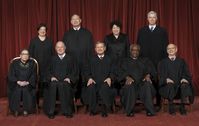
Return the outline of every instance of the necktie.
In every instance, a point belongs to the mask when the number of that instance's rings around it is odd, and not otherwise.
[[[153,25],[150,29],[150,30],[152,33],[154,29]]]
[[[103,57],[102,56],[99,57],[102,61]]]
[[[172,61],[174,61],[176,59],[172,57],[171,60]]]

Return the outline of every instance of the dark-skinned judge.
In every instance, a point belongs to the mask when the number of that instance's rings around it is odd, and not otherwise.
[[[166,48],[168,44],[168,34],[166,30],[158,25],[157,24],[157,18],[158,20],[157,14],[155,11],[151,11],[147,13],[147,17],[148,25],[143,27],[138,31],[137,42],[139,44],[141,48],[140,55],[141,57],[145,57],[152,61],[153,65],[155,66],[157,72],[158,63],[162,60],[162,59],[167,57]],[[161,99],[160,95],[158,92],[158,76],[155,76],[151,78],[156,89],[157,90],[156,99],[157,110],[159,111],[161,107],[161,103],[160,105]]]
[[[75,14],[71,16],[71,22],[72,28],[70,29],[66,32],[65,33],[63,38],[63,42],[64,42],[67,48],[68,53],[77,61],[79,70],[79,82],[77,82],[77,88],[76,97],[79,98],[81,93],[81,89],[83,84],[81,83],[86,83],[84,78],[84,74],[83,67],[87,62],[93,54],[93,38],[91,32],[85,28],[82,27],[81,24],[82,21],[79,15]]]
[[[87,83],[85,90],[86,90],[84,98],[84,103],[88,105],[90,113],[91,116],[96,114],[96,108],[98,104],[101,104],[101,115],[102,117],[106,117],[108,116],[107,111],[107,109],[111,108],[113,104],[114,100],[114,96],[115,92],[112,86],[112,85],[114,78],[113,72],[112,69],[112,63],[111,58],[104,53],[106,49],[105,44],[102,42],[97,42],[95,46],[96,55],[92,57],[89,61],[89,63],[86,67],[85,69],[86,73],[86,77]]]
[[[186,101],[186,97],[190,96],[191,97],[193,96],[192,81],[191,75],[189,71],[188,67],[184,60],[181,58],[176,56],[177,52],[177,46],[174,44],[169,44],[167,47],[167,49],[168,57],[162,60],[159,65],[159,74],[160,78],[159,83],[160,88],[159,90],[162,97],[168,99],[169,103],[169,112],[171,115],[175,115],[175,107],[173,103],[174,98],[179,98],[181,99],[180,112],[182,115],[186,115],[186,110],[184,105]]]
[[[141,98],[140,99],[144,104],[146,111],[146,115],[149,116],[154,116],[155,114],[155,112],[153,102],[153,96],[154,98],[156,92],[153,86],[151,79],[150,79],[153,72],[148,68],[146,67],[150,67],[149,63],[150,61],[146,59],[143,59],[139,57],[140,47],[139,45],[133,44],[130,47],[130,57],[127,58],[123,60],[120,73],[121,75],[119,80],[121,80],[125,83],[124,84],[121,90],[121,101],[125,111],[126,115],[126,116],[130,117],[134,116],[134,109],[137,98]]]
[[[33,111],[35,104],[34,95],[35,97],[36,77],[36,67],[37,67],[34,61],[29,59],[29,54],[28,50],[25,49],[21,51],[20,58],[15,60],[11,63],[8,75],[9,86],[8,84],[9,92],[8,96],[9,100],[9,107],[12,112],[14,112],[14,115],[17,117],[20,111],[20,106],[22,102],[23,106],[23,115],[26,116],[31,112]]]
[[[61,113],[68,118],[72,118],[73,116],[73,107],[74,105],[73,100],[74,96],[74,92],[73,88],[75,87],[75,82],[76,82],[78,78],[77,77],[78,73],[77,66],[72,57],[65,52],[66,48],[65,44],[61,41],[57,41],[55,49],[58,55],[53,56],[50,63],[49,74],[50,83],[49,84],[49,96],[48,100],[49,108],[48,117],[53,120],[54,116],[56,101],[56,94],[58,94],[61,106]]]

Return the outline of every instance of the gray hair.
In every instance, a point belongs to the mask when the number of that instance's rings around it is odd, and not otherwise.
[[[150,17],[148,16],[152,14],[155,15],[156,19],[157,17],[157,13],[154,11],[150,11],[147,13],[147,17]]]

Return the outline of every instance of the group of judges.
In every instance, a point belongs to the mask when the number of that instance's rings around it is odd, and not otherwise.
[[[130,44],[127,34],[121,33],[122,24],[118,21],[111,22],[110,26],[112,33],[106,36],[103,42],[99,41],[94,44],[91,32],[81,26],[81,19],[79,15],[75,14],[71,17],[72,28],[65,33],[62,41],[58,41],[55,46],[55,54],[52,40],[47,37],[47,25],[41,24],[37,27],[38,35],[30,41],[29,49],[23,49],[20,54],[20,58],[16,59],[11,62],[8,75],[9,101],[9,108],[13,113],[15,117],[22,113],[25,117],[34,111],[38,97],[43,97],[43,110],[50,119],[54,119],[56,112],[56,101],[60,100],[60,110],[63,115],[68,118],[72,118],[74,111],[74,98],[80,98],[82,103],[87,106],[90,116],[96,115],[100,105],[100,112],[102,117],[107,117],[115,102],[115,96],[120,95],[121,104],[127,117],[134,117],[136,100],[141,100],[144,104],[147,116],[154,116],[161,106],[161,98],[167,99],[169,105],[168,110],[170,115],[175,115],[176,110],[173,102],[175,98],[179,98],[181,102],[179,111],[182,115],[186,115],[185,103],[187,97],[193,97],[193,93],[191,76],[187,65],[183,59],[177,56],[177,46],[174,44],[168,44],[168,35],[165,29],[156,25],[157,17],[157,12],[151,11],[147,13],[148,26],[145,26],[138,31],[137,44]],[[38,95],[36,91],[37,84],[39,91]],[[156,100],[156,104],[154,104],[154,97]],[[36,59],[38,66],[33,59]]]

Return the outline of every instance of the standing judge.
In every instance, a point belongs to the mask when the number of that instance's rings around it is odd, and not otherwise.
[[[168,44],[168,35],[166,30],[156,24],[157,20],[157,13],[153,11],[149,11],[147,15],[148,24],[149,25],[145,26],[139,30],[137,38],[137,42],[141,47],[140,57],[146,57],[150,59],[154,65],[157,71],[158,62],[159,63],[164,57],[165,59],[167,55],[166,51],[166,48]],[[155,76],[151,78],[153,82],[156,89],[157,91],[158,89],[158,82],[157,80],[158,78],[159,77]],[[160,97],[159,93],[157,93],[156,98],[157,106],[159,106],[158,110],[160,107]]]
[[[82,21],[79,15],[75,14],[73,16],[72,14],[71,20],[72,28],[64,34],[63,41],[65,44],[67,48],[67,52],[72,56],[73,56],[76,61],[77,61],[79,70],[79,81],[77,85],[77,97],[81,96],[80,95],[81,88],[82,84],[85,80],[83,75],[84,75],[83,71],[83,67],[87,62],[92,55],[93,53],[93,38],[91,32],[86,29],[82,27],[81,26],[81,21]]]
[[[112,59],[113,63],[113,67],[115,75],[117,75],[119,66],[120,66],[121,60],[129,56],[129,48],[130,44],[129,39],[127,35],[121,32],[122,25],[121,22],[117,21],[112,21],[110,25],[110,27],[112,31],[112,33],[106,36],[104,40],[106,47],[106,54]],[[114,86],[119,91],[121,87],[121,85],[117,82],[119,81],[115,81]]]
[[[29,48],[30,56],[34,58],[38,61],[39,67],[39,83],[38,87],[39,91],[37,95],[38,98],[37,101],[39,105],[39,98],[43,96],[44,98],[43,106],[46,106],[43,108],[47,108],[45,107],[49,105],[48,104],[46,101],[48,95],[47,88],[48,83],[47,80],[47,71],[51,57],[53,54],[53,44],[51,39],[47,37],[47,28],[46,24],[41,23],[37,28],[38,34],[39,35],[32,39],[31,39]],[[45,113],[47,111],[44,109]]]

